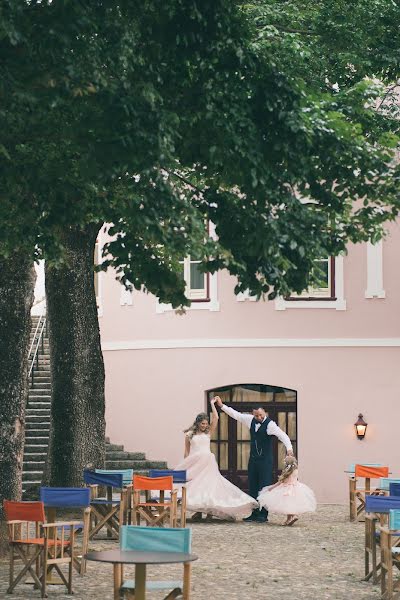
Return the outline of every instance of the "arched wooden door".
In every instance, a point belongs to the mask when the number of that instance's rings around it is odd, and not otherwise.
[[[286,432],[291,440],[296,457],[298,451],[297,428],[297,391],[286,388],[261,384],[235,384],[206,391],[208,410],[210,414],[210,407],[209,400],[218,394],[226,405],[230,406],[239,412],[251,413],[254,408],[263,407],[271,419],[275,421],[282,430]],[[248,492],[248,482],[247,471],[250,448],[250,433],[248,428],[230,417],[221,410],[217,431],[213,434],[211,444],[212,450],[216,457],[221,473],[233,483]],[[284,445],[273,435],[273,474],[275,482],[282,469],[283,460],[286,453]]]

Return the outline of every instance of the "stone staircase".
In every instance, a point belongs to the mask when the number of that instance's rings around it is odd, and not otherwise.
[[[49,341],[46,334],[42,344],[39,348],[38,366],[34,373],[34,382],[30,381],[29,397],[26,412],[26,432],[23,465],[22,483],[24,496],[32,499],[37,497],[38,489],[41,484],[47,455],[49,440],[51,397],[51,383]],[[124,446],[111,443],[106,437],[106,458],[105,469],[133,469],[136,473],[146,474],[150,468],[168,468],[165,461],[153,461],[147,460],[145,454],[140,452],[128,452],[124,450]],[[32,316],[32,324],[31,341],[32,341],[39,317]]]

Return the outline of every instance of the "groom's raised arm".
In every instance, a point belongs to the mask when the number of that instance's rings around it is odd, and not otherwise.
[[[275,422],[271,420],[268,424],[267,429],[267,435],[274,435],[285,445],[286,449],[289,454],[293,454],[292,444],[289,437]]]
[[[241,413],[237,411],[230,407],[225,406],[220,399],[220,402],[217,401],[222,411],[223,411],[231,417],[240,422],[244,424],[249,428],[250,428],[253,417],[251,414]]]

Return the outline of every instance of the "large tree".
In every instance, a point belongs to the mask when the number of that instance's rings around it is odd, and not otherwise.
[[[314,258],[343,251],[348,241],[359,241],[380,235],[382,223],[398,213],[397,174],[391,164],[394,124],[389,115],[374,111],[374,104],[382,89],[361,78],[337,93],[304,75],[302,66],[296,74],[285,44],[280,52],[261,35],[259,18],[232,0],[145,2],[72,3],[59,0],[40,2],[8,1],[2,14],[0,48],[4,66],[1,82],[1,223],[0,254],[7,257],[17,250],[29,257],[44,256],[48,262],[48,292],[54,388],[51,481],[61,484],[76,484],[86,463],[101,464],[105,443],[100,438],[96,447],[83,441],[90,428],[101,436],[104,419],[103,374],[90,261],[96,227],[104,222],[113,223],[104,266],[114,265],[121,280],[146,289],[175,306],[187,304],[178,260],[192,252],[202,256],[204,270],[228,269],[238,280],[236,291],[247,289],[259,296],[300,291],[309,285]],[[66,470],[59,440],[68,448],[76,448],[76,458]],[[204,223],[208,218],[215,222],[218,240],[205,239]],[[59,311],[61,289],[65,291],[63,312]],[[85,373],[88,350],[94,359]],[[93,333],[88,344],[84,338],[88,327]],[[70,425],[61,434],[65,415]],[[68,378],[62,368],[69,359]]]

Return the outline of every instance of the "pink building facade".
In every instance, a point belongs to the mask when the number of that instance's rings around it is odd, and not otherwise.
[[[393,224],[389,235],[382,243],[351,246],[346,256],[333,259],[327,266],[327,290],[310,291],[309,298],[255,302],[251,297],[233,295],[234,281],[225,271],[212,276],[204,283],[204,297],[190,264],[185,265],[185,273],[193,278],[191,293],[195,300],[184,315],[177,314],[168,306],[160,305],[155,297],[141,292],[126,293],[110,272],[99,274],[97,284],[99,316],[106,371],[107,432],[114,443],[124,444],[127,449],[144,451],[153,459],[167,460],[171,468],[182,459],[184,444],[183,429],[190,425],[197,413],[207,410],[207,398],[217,392],[238,410],[246,410],[261,404],[293,440],[299,461],[300,478],[314,489],[319,502],[334,503],[347,501],[347,480],[344,471],[351,462],[371,462],[388,464],[394,476],[400,476],[399,424],[400,420],[400,278],[399,267],[400,233],[398,224]],[[224,415],[213,443],[222,472],[239,485],[246,488],[247,433]],[[368,424],[365,440],[356,438],[354,424],[361,411]],[[283,449],[277,441],[275,469],[277,475],[282,460]]]

